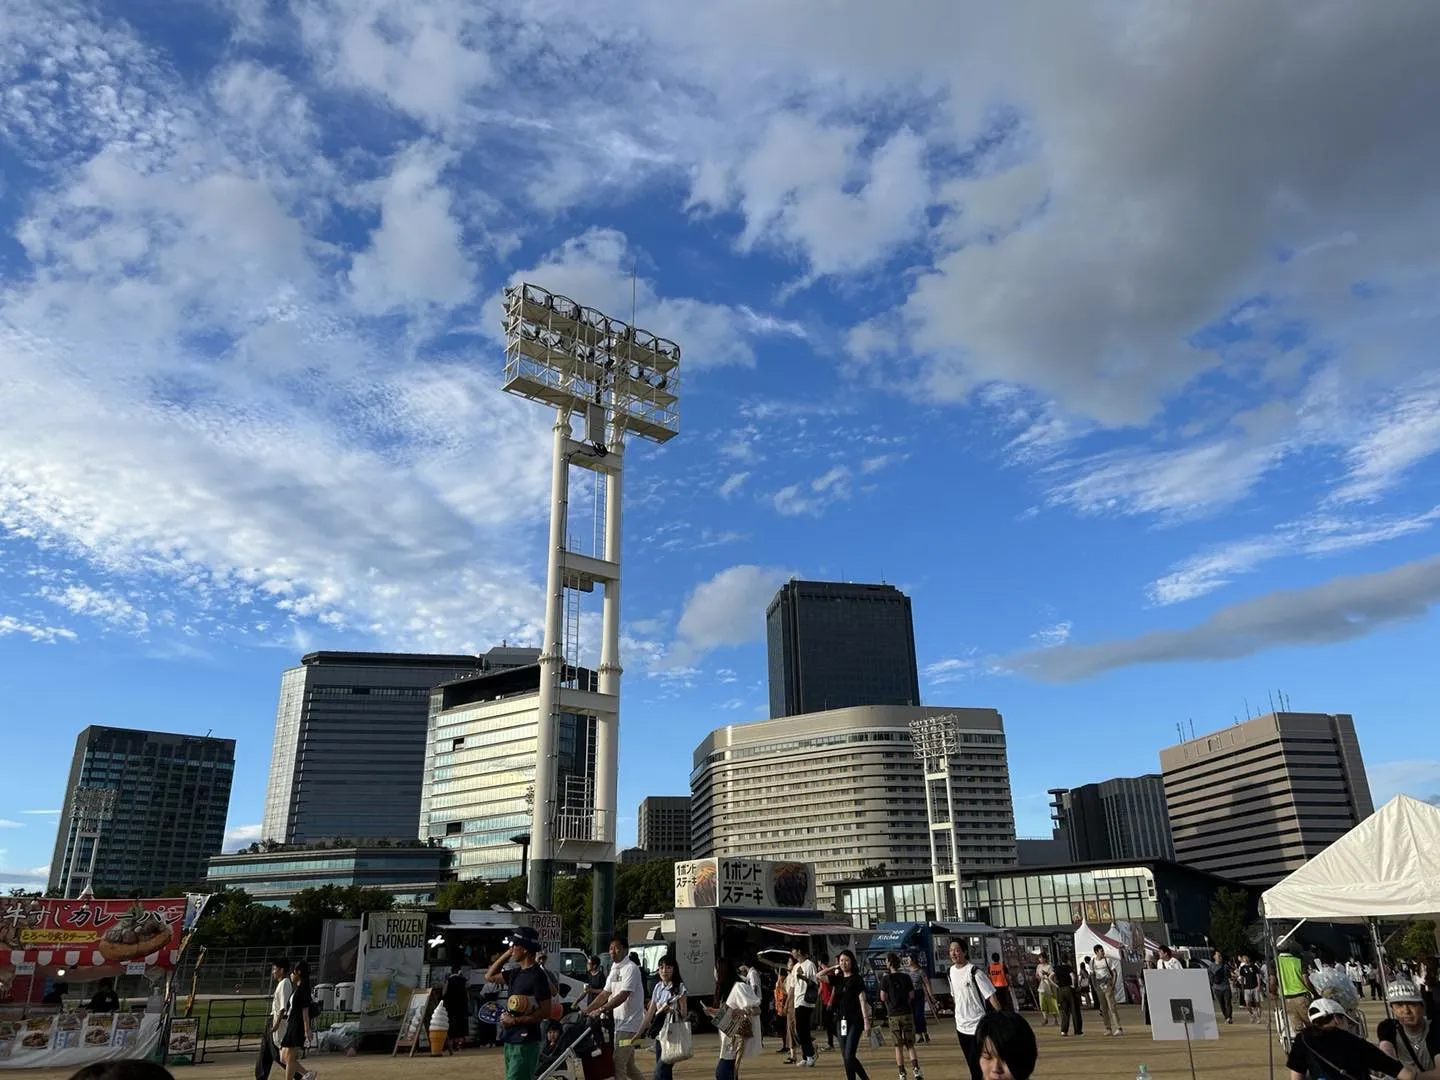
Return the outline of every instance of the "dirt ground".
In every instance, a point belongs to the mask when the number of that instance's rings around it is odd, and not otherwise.
[[[1055,1026],[1035,1028],[1041,1052],[1035,1080],[1130,1080],[1143,1062],[1155,1080],[1179,1080],[1190,1075],[1185,1043],[1154,1043],[1135,1008],[1120,1007],[1127,1034],[1120,1038],[1107,1038],[1097,1012],[1085,1011],[1085,1036],[1062,1038]],[[382,1055],[312,1055],[308,1062],[324,1080],[385,1080],[423,1076],[430,1080],[503,1080],[503,1065],[499,1050],[469,1050],[452,1057],[397,1059]],[[1221,1040],[1193,1044],[1196,1077],[1202,1080],[1247,1080],[1269,1076],[1267,1046],[1276,1047],[1275,1076],[1285,1076],[1278,1043],[1266,1039],[1264,1026],[1252,1026],[1242,1012],[1233,1026],[1221,1026]],[[932,1026],[935,1043],[919,1047],[921,1064],[928,1080],[962,1080],[964,1066],[948,1020]],[[229,1053],[200,1066],[175,1068],[176,1080],[253,1080],[254,1055]],[[741,1071],[744,1080],[778,1080],[795,1077],[795,1070],[769,1048],[778,1045],[769,1039],[763,1057],[743,1060]],[[695,1037],[696,1058],[676,1067],[676,1080],[709,1080],[718,1051],[716,1036],[701,1036]],[[874,1080],[894,1080],[893,1048],[864,1049],[861,1060]],[[832,1078],[844,1077],[838,1054],[821,1053],[815,1072]],[[70,1071],[16,1070],[10,1075],[27,1080],[68,1080]],[[1371,1032],[1384,1013],[1369,1005]],[[646,1078],[650,1076],[649,1057],[644,1060]],[[1037,1013],[1026,1017],[1038,1024]],[[283,1076],[278,1068],[271,1080]]]

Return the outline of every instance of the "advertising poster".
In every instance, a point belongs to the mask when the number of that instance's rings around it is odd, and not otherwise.
[[[25,952],[65,950],[82,954],[77,966],[118,967],[134,960],[169,965],[171,950],[178,950],[186,903],[182,900],[69,900],[34,898],[0,898],[0,949]]]
[[[770,908],[813,908],[815,904],[815,877],[812,864],[800,862],[775,862],[737,857],[720,857],[676,862],[675,867],[675,908],[727,907]]]
[[[416,988],[422,985],[424,974],[424,953],[427,930],[427,914],[422,911],[371,912],[366,916],[357,975],[361,1031],[396,1030]]]
[[[362,933],[362,920],[357,919],[325,919],[322,925],[320,960],[318,982],[334,984],[355,981]]]
[[[177,1018],[172,1021],[167,1053],[168,1064],[194,1064],[198,1045],[199,1025],[199,1018]]]
[[[540,950],[549,954],[553,966],[558,965],[562,926],[560,916],[553,913],[544,912],[534,914],[531,921],[532,927],[538,934],[540,942]]]
[[[82,1044],[88,1048],[110,1047],[114,1034],[116,1014],[104,1013],[102,1014],[91,1014],[86,1017],[83,1033]]]
[[[14,1049],[13,1058],[48,1050],[51,1045],[55,1015],[29,1017],[21,1023]]]
[[[115,1014],[115,1018],[112,1045],[118,1047],[128,1047],[133,1046],[137,1043],[143,1019],[141,1015],[132,1012]]]

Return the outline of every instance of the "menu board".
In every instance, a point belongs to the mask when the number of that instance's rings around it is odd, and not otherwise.
[[[167,1063],[172,1064],[194,1064],[198,1042],[199,1022],[198,1018],[177,1018],[172,1021],[167,1051]]]
[[[54,1019],[53,1033],[51,1049],[71,1049],[81,1045],[81,1029],[84,1018],[81,1014],[73,1013],[63,1013]]]
[[[45,1016],[32,1016],[22,1021],[15,1041],[12,1058],[50,1049],[56,1017],[52,1015]]]
[[[115,1014],[112,1041],[112,1045],[117,1047],[130,1046],[134,1045],[138,1039],[143,1019],[142,1014],[128,1012]]]
[[[82,1044],[88,1048],[106,1047],[111,1046],[115,1031],[115,1014],[109,1013],[89,1014],[85,1019],[82,1037]]]

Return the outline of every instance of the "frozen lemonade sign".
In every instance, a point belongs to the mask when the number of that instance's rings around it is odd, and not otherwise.
[[[423,976],[427,917],[424,912],[412,911],[371,912],[366,918],[359,972],[361,1025],[363,1030],[379,1030],[396,1028]]]
[[[676,862],[675,867],[675,907],[680,908],[715,907],[780,908],[811,908],[816,903],[813,864],[797,862],[775,862],[739,857],[722,857]]]

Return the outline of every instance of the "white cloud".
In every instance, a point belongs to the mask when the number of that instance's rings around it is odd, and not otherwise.
[[[0,894],[13,889],[23,889],[29,891],[42,891],[48,886],[49,876],[49,865],[31,868],[17,868],[9,866],[6,849],[0,849]]]
[[[747,471],[730,473],[717,490],[719,495],[723,498],[729,498],[738,492],[751,474]]]
[[[669,658],[676,665],[688,665],[704,653],[717,647],[743,644],[756,639],[763,633],[765,610],[778,588],[795,574],[783,569],[746,564],[734,566],[721,571],[695,588],[687,599],[677,625],[677,640]]]
[[[46,586],[38,594],[46,600],[76,615],[93,619],[123,630],[142,635],[148,630],[150,621],[148,615],[122,596],[82,584],[72,584],[62,588]]]
[[[0,637],[15,634],[27,637],[38,643],[52,644],[62,640],[69,641],[77,640],[78,635],[68,628],[39,625],[8,615],[0,615]]]
[[[1239,658],[1284,645],[1320,645],[1345,641],[1369,634],[1389,624],[1422,618],[1440,599],[1440,557],[1403,564],[1380,572],[1337,578],[1309,588],[1278,591],[1221,608],[1201,623],[1184,629],[1151,631],[1134,637],[1087,645],[1069,644],[1022,653],[1002,661],[1005,668],[1051,682],[1072,682],[1111,670],[1142,664]]]
[[[1147,593],[1153,604],[1166,605],[1193,599],[1228,584],[1237,576],[1253,571],[1266,562],[1288,555],[1321,556],[1343,552],[1405,536],[1430,528],[1440,517],[1440,506],[1426,512],[1407,516],[1346,519],[1327,514],[1318,514],[1302,520],[1281,525],[1270,533],[1238,540],[1211,549],[1183,561],[1148,587]]]
[[[261,839],[263,827],[259,824],[248,824],[231,827],[227,829],[223,839],[222,850],[228,852],[236,851]]]
[[[24,823],[6,819],[0,818],[0,829],[13,829],[25,827]]]
[[[1404,389],[1376,415],[1363,435],[1347,452],[1348,472],[1345,480],[1334,492],[1332,498],[1337,503],[1373,501],[1399,483],[1409,469],[1440,450],[1440,378],[1431,376]]]
[[[904,453],[887,453],[862,459],[860,466],[862,474],[871,475],[877,473],[893,465],[901,463],[908,459],[909,455]]]
[[[937,685],[947,685],[967,680],[972,676],[977,666],[977,660],[972,656],[947,658],[928,664],[921,673],[927,683]]]
[[[836,465],[806,484],[796,484],[788,485],[774,493],[771,500],[776,511],[785,516],[818,515],[826,508],[836,502],[847,500],[851,495],[851,473],[847,466]]]
[[[1041,648],[1052,648],[1064,644],[1069,640],[1072,630],[1072,623],[1066,619],[1038,629],[1031,637]]]
[[[371,235],[369,249],[355,256],[350,272],[356,307],[363,312],[377,315],[407,305],[432,303],[449,306],[459,304],[472,293],[475,266],[462,250],[462,228],[452,211],[452,194],[440,181],[446,158],[432,146],[417,145],[398,156],[380,194],[381,224]]]

